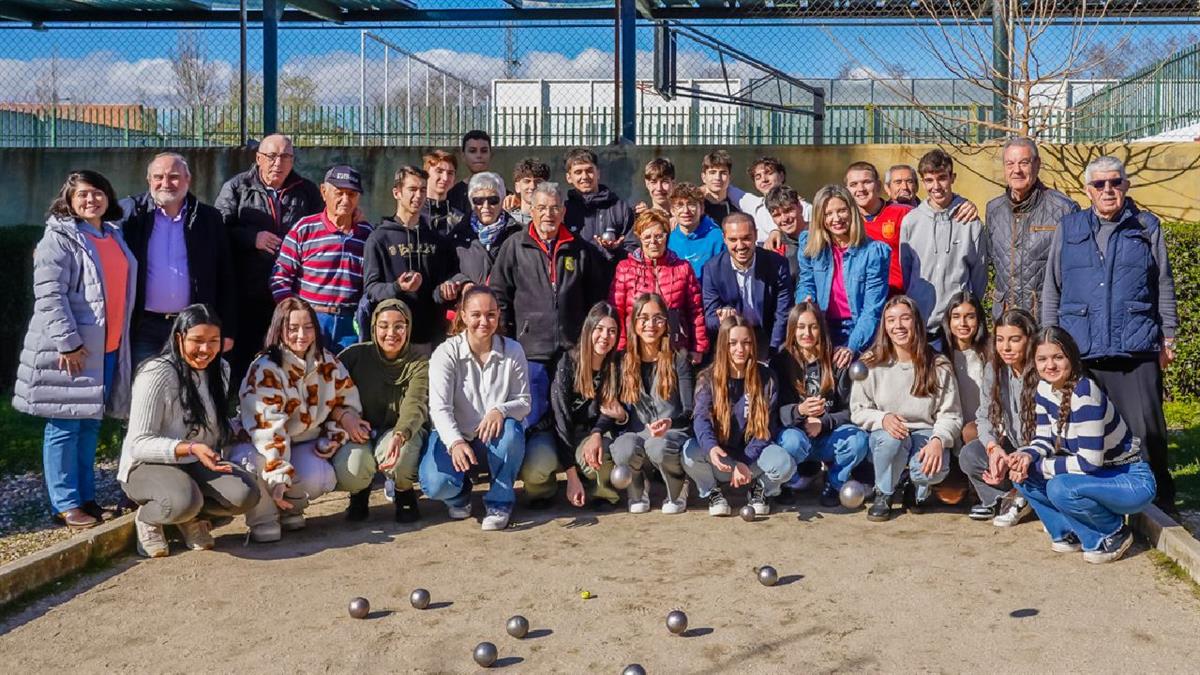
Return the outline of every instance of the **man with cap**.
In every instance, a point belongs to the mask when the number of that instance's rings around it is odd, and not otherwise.
[[[358,341],[354,326],[354,313],[363,291],[363,258],[365,242],[372,232],[371,224],[356,219],[362,189],[360,173],[348,166],[340,165],[329,168],[320,189],[325,208],[319,213],[300,219],[283,238],[271,280],[271,290],[276,303],[293,295],[311,304],[316,312],[324,346],[336,352]]]

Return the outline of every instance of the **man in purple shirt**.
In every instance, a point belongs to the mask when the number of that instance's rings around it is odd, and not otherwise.
[[[176,153],[161,153],[153,159],[147,169],[148,192],[121,200],[124,216],[121,225],[126,241],[138,262],[137,289],[131,329],[131,348],[135,364],[166,349],[175,317],[191,303],[209,304],[223,320],[223,349],[228,351],[233,344],[235,314],[233,271],[226,231],[220,213],[213,207],[200,202],[190,191],[191,175],[185,159]]]

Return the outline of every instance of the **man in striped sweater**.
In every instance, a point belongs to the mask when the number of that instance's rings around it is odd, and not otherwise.
[[[355,309],[363,292],[363,255],[365,243],[372,231],[371,225],[361,219],[358,204],[362,194],[361,175],[350,166],[333,166],[326,174],[320,189],[325,206],[322,212],[301,219],[292,227],[282,242],[271,279],[271,291],[276,302],[294,295],[311,304],[316,311],[324,346],[336,352],[358,341],[353,321]]]

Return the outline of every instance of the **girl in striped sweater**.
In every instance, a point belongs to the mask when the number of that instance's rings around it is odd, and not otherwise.
[[[1040,330],[1036,342],[1035,363],[1040,380],[1035,395],[1036,426],[1032,442],[1006,458],[1010,478],[1032,505],[1052,539],[1052,549],[1057,552],[1082,551],[1088,563],[1106,563],[1119,559],[1131,545],[1132,536],[1124,521],[1124,515],[1141,512],[1156,495],[1156,483],[1142,451],[1140,439],[1134,437],[1106,394],[1084,369],[1077,346],[1068,333],[1055,325]]]

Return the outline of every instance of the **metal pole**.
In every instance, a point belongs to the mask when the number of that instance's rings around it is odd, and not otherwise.
[[[384,47],[385,56],[384,61],[384,80],[383,87],[384,91],[383,104],[383,123],[384,143],[387,145],[390,128],[390,108],[389,104],[390,98],[390,49]]]
[[[620,38],[621,54],[618,60],[621,68],[621,140],[632,144],[636,142],[637,117],[636,46],[636,25],[637,15],[636,0],[620,0]]]
[[[622,72],[621,55],[621,24],[622,0],[614,0],[614,30],[613,41],[614,49],[613,100],[613,113],[612,118],[614,139],[616,137],[621,105],[621,76]]]
[[[360,102],[358,126],[358,133],[362,142],[365,132],[366,85],[365,68],[366,70],[366,59],[365,55],[367,31],[360,31]]]
[[[411,66],[412,60],[410,55],[406,59],[406,81],[405,98],[406,106],[405,123],[406,145],[407,143],[407,135],[412,132],[411,116],[412,112],[411,103],[411,95],[412,81]]]
[[[278,129],[278,41],[279,17],[277,0],[262,0],[263,46],[263,137],[276,133]]]
[[[239,145],[245,147],[248,143],[248,79],[247,56],[247,13],[246,0],[240,0],[239,15],[239,47],[240,51],[239,74]]]
[[[1011,80],[1009,14],[1007,0],[992,0],[993,77],[993,91],[992,122],[1001,127],[1008,123],[1006,112],[1010,100]],[[996,129],[992,135],[1000,135],[1000,130]]]

